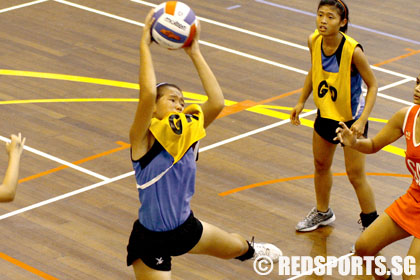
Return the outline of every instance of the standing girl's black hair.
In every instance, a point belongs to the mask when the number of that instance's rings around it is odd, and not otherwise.
[[[335,6],[339,12],[341,19],[341,20],[346,19],[347,19],[347,23],[342,27],[340,29],[341,32],[346,33],[347,29],[348,29],[349,17],[349,11],[347,6],[344,2],[343,0],[321,0],[318,6],[318,11],[319,9],[319,8],[326,5]]]

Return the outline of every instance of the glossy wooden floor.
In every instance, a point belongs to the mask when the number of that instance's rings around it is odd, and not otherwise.
[[[0,119],[0,136],[5,137],[20,131],[27,139],[20,175],[22,179],[14,202],[0,205],[0,279],[134,279],[133,270],[125,265],[127,240],[139,206],[129,155],[128,133],[136,107],[139,56],[138,48],[142,22],[149,9],[160,1],[98,0],[45,1],[1,0],[0,5]],[[306,45],[307,36],[315,29],[315,14],[318,1],[185,0],[202,19],[202,51],[223,87],[229,111],[208,129],[208,135],[201,143],[202,151],[198,165],[197,189],[191,206],[199,218],[232,232],[278,245],[286,256],[345,256],[359,234],[358,216],[360,211],[354,192],[346,177],[342,149],[337,149],[333,169],[335,173],[331,204],[338,218],[333,225],[305,234],[295,233],[294,226],[314,206],[313,169],[311,146],[313,111],[308,113],[306,125],[294,128],[287,120],[290,109],[297,101],[310,61]],[[394,112],[412,100],[414,81],[419,72],[420,47],[418,23],[419,1],[374,1],[348,0],[351,22],[348,34],[361,42],[378,79],[381,90],[371,117],[378,119],[370,122],[370,135],[374,135]],[[410,181],[402,156],[383,151],[367,157],[367,172],[374,173],[369,179],[376,196],[379,213],[408,188]],[[226,261],[205,256],[186,255],[173,259],[173,279],[259,279],[250,262]],[[153,45],[153,54],[158,80],[176,83],[184,89],[188,101],[204,93],[192,64],[183,51],[168,51]],[[406,255],[411,238],[392,245],[384,251],[385,256]],[[323,277],[305,276],[300,279],[353,279],[335,274]],[[266,279],[288,279],[275,269]],[[0,161],[0,170],[6,170],[7,158],[5,153]],[[400,152],[406,144],[399,140],[392,151]],[[310,111],[315,108],[311,98],[306,107]],[[265,127],[275,123],[276,128]]]

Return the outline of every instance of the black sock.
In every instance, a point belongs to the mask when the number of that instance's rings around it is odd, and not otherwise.
[[[240,256],[235,258],[236,259],[243,261],[250,259],[254,256],[255,249],[254,251],[254,249],[248,241],[247,240],[248,246],[248,251],[244,254]]]
[[[360,212],[360,216],[362,224],[363,227],[366,228],[379,216],[377,213],[376,209],[375,211],[370,213],[366,214],[362,212],[361,214]]]
[[[330,208],[328,208],[327,211],[323,212],[324,211],[319,211],[317,208],[318,213],[325,214],[329,212]]]

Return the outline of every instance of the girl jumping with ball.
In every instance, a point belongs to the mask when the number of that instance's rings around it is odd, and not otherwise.
[[[138,218],[134,223],[128,246],[127,264],[133,266],[136,279],[171,279],[171,257],[187,253],[198,254],[205,254],[225,259],[235,258],[245,260],[261,255],[270,257],[273,261],[277,261],[282,252],[275,246],[267,243],[250,243],[238,234],[228,232],[194,217],[190,207],[190,202],[195,186],[196,163],[198,148],[197,142],[205,136],[205,128],[211,124],[224,107],[224,99],[222,91],[214,75],[201,53],[198,42],[200,31],[199,25],[191,45],[184,48],[196,68],[208,98],[206,102],[200,106],[196,104],[185,107],[182,92],[177,85],[162,83],[157,85],[150,48],[151,42],[150,28],[153,22],[153,10],[146,18],[140,45],[140,90],[138,106],[130,132],[131,158],[135,174],[141,205],[138,214]]]

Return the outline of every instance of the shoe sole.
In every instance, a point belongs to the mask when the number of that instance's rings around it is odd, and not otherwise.
[[[318,224],[312,227],[300,229],[296,229],[296,231],[301,232],[307,232],[315,230],[319,227],[321,226],[325,226],[330,224],[335,221],[335,214],[333,214],[333,216],[329,219]]]

